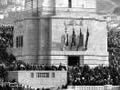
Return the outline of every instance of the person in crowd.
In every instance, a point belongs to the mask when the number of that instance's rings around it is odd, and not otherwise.
[[[70,85],[104,85],[109,84],[116,85],[120,85],[120,75],[118,69],[114,67],[108,66],[110,67],[106,67],[102,65],[94,68],[88,68],[90,67],[86,65],[82,67],[78,66],[74,66],[73,68],[69,69],[68,74],[68,81]]]

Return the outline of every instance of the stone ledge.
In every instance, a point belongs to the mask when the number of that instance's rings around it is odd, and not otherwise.
[[[92,56],[97,56],[104,57],[108,57],[109,53],[108,55],[108,52],[98,52],[84,51],[51,51],[51,55],[58,55],[59,56],[64,55],[62,56],[71,55],[79,55]]]

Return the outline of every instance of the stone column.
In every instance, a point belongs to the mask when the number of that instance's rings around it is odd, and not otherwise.
[[[23,56],[25,60],[26,63],[37,63],[38,57],[38,48],[39,42],[38,44],[39,40],[39,37],[38,39],[39,35],[39,19],[36,17],[31,17],[29,18],[25,18],[24,23],[25,24],[26,24],[25,30],[24,33],[24,40],[23,44],[24,42],[23,52]]]
[[[50,64],[50,57],[51,53],[50,55],[51,50],[50,52],[51,48],[51,19],[48,17],[42,17],[41,15],[40,20],[39,27],[40,25],[39,32],[39,49],[38,47],[39,51],[39,58],[38,63],[41,64]]]

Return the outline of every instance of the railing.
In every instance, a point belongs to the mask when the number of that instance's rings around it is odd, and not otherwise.
[[[68,88],[67,89],[63,89],[59,88],[59,90],[120,90],[120,86],[119,86],[106,85],[102,86],[68,86]],[[9,89],[16,90],[56,90],[58,89],[53,87],[52,89],[52,87],[47,89],[39,88],[33,88],[27,85],[19,85],[16,83],[9,83],[9,85],[8,86],[10,87],[3,86],[0,87],[0,90],[4,90],[5,88],[5,90]]]
[[[1,82],[0,85],[0,90],[37,90],[37,88],[34,88],[27,85],[20,85],[16,82],[13,83],[9,82]]]
[[[70,89],[71,90],[120,90],[120,86],[114,86],[110,85],[106,85],[104,86],[68,86],[68,90]]]
[[[120,86],[114,86],[113,85],[112,90],[120,90]]]

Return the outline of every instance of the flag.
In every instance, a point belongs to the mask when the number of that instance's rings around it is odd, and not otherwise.
[[[73,28],[72,38],[71,47],[72,49],[72,46],[76,46],[76,35],[74,30]]]
[[[79,42],[77,48],[77,49],[81,47],[83,47],[84,41],[84,37],[81,31],[81,28],[80,31],[79,38]]]
[[[68,33],[66,31],[65,36],[65,45],[68,46],[69,45],[68,40]]]
[[[89,36],[89,31],[87,27],[87,31],[85,44],[85,49],[87,49],[88,42]]]

